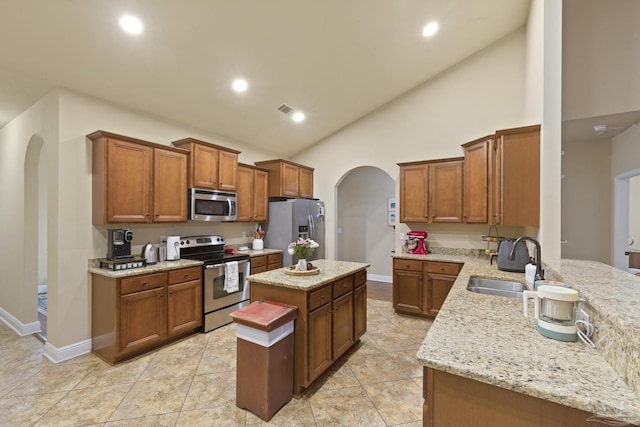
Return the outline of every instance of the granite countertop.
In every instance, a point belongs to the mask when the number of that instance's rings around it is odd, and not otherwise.
[[[262,250],[256,250],[250,249],[247,251],[239,251],[237,252],[241,254],[243,253],[247,253],[251,256],[249,257],[254,257],[273,254],[282,253],[282,250],[278,249],[272,249],[266,248]]]
[[[417,353],[417,359],[425,366],[579,409],[599,415],[624,420],[631,423],[640,423],[640,394],[631,381],[614,368],[608,358],[626,358],[617,351],[610,350],[615,356],[606,354],[597,340],[598,349],[592,349],[581,342],[567,343],[545,338],[537,332],[533,319],[524,319],[521,300],[467,292],[466,287],[471,275],[524,282],[524,274],[504,272],[490,265],[487,257],[449,254],[412,255],[404,254],[393,257],[437,261],[464,262],[463,267],[444,304]],[[637,334],[640,329],[633,316],[627,316],[631,309],[636,316],[640,292],[640,279],[636,288],[622,293],[627,301],[611,297],[611,288],[605,289],[604,280],[630,280],[633,275],[613,272],[614,268],[598,263],[564,260],[549,263],[547,277],[568,282],[584,296],[593,298],[592,305],[610,310],[614,319],[625,318]],[[637,366],[639,347],[635,347],[625,364],[635,361],[634,370]]]
[[[322,259],[310,261],[310,263],[319,268],[319,273],[314,275],[298,276],[290,275],[285,273],[286,267],[256,274],[248,276],[249,281],[263,284],[302,290],[311,290],[369,267],[369,264],[352,262],[327,260]]]
[[[160,262],[153,265],[149,265],[144,267],[114,271],[102,268],[96,267],[95,261],[92,265],[92,260],[88,261],[90,265],[89,272],[112,278],[121,278],[145,274],[155,273],[165,271],[203,265],[202,261],[189,260],[185,259],[180,259],[180,260]]]

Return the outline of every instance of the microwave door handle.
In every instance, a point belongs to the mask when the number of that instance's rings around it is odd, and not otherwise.
[[[233,211],[232,203],[230,199],[227,199],[227,202],[229,211],[229,215],[232,215]]]

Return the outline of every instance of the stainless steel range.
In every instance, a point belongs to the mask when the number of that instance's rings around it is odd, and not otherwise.
[[[204,262],[203,269],[203,293],[204,333],[232,322],[230,313],[249,304],[250,295],[248,277],[250,273],[250,263],[248,254],[225,254],[224,248],[225,242],[224,237],[217,235],[197,236],[181,237],[179,244],[181,258],[199,260]]]

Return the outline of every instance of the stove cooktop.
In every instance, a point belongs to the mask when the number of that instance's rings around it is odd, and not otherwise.
[[[217,263],[233,261],[239,261],[249,259],[249,254],[226,254],[224,250],[225,240],[223,236],[215,235],[205,235],[201,236],[190,236],[181,238],[179,243],[180,253],[180,257],[184,259],[191,259],[205,262],[206,263]]]

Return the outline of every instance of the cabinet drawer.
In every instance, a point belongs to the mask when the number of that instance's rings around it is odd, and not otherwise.
[[[251,268],[267,266],[267,256],[265,255],[261,255],[263,256],[259,256],[250,258],[250,262]]]
[[[342,295],[347,293],[353,289],[353,276],[350,276],[339,280],[333,283],[333,299],[340,297]]]
[[[138,276],[121,280],[121,294],[126,294],[146,290],[163,286],[167,283],[167,277],[166,273],[157,273],[148,275]]]
[[[309,298],[309,312],[319,307],[332,300],[332,286],[326,286],[322,288],[314,291],[310,293]]]
[[[419,260],[400,259],[396,258],[393,263],[394,270],[401,270],[418,271],[422,271],[423,262]]]
[[[279,253],[275,254],[269,254],[267,257],[267,263],[270,264],[280,264],[281,262],[281,254]]]
[[[194,267],[182,269],[177,270],[169,271],[168,276],[168,282],[170,285],[172,284],[190,281],[196,280],[200,280],[202,272],[202,267],[198,266],[199,267]]]
[[[427,273],[438,273],[443,274],[458,275],[462,264],[453,263],[441,262],[427,262]]]
[[[366,283],[366,279],[367,275],[366,270],[363,270],[356,273],[355,272],[354,279],[354,288],[362,285]]]

